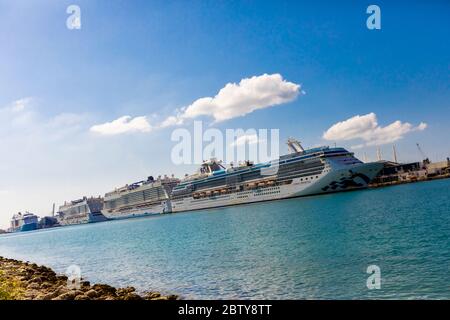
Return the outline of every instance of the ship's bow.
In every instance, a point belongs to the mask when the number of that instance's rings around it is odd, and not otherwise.
[[[366,188],[370,182],[374,179],[384,166],[384,162],[380,162],[362,163],[345,166],[335,169],[325,176],[321,178],[315,186],[313,186],[314,190],[308,190],[312,193],[322,193],[342,191],[357,189]]]

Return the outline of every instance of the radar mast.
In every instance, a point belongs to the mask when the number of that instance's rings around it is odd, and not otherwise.
[[[289,138],[287,141],[288,149],[289,153],[299,153],[304,152],[304,149],[299,141],[293,138]]]

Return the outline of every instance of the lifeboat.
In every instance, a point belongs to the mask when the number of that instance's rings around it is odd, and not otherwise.
[[[269,182],[268,180],[267,185],[273,185],[276,183],[272,180],[270,181]]]
[[[228,192],[227,191],[226,189],[225,189],[223,189],[219,191],[223,194]]]
[[[265,182],[261,182],[257,184],[258,187],[262,187],[265,186]]]

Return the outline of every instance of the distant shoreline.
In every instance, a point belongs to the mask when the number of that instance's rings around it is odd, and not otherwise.
[[[81,279],[79,285],[72,289],[68,285],[68,278],[64,275],[58,275],[51,269],[45,266],[38,266],[37,264],[6,258],[0,256],[0,300],[175,300],[180,298],[176,295],[162,295],[158,292],[147,292],[142,295],[137,294],[134,287],[118,288],[113,287],[106,284],[96,284],[92,285],[87,281]]]

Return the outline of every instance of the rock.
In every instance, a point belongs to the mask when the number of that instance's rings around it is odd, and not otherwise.
[[[47,281],[45,282],[43,282],[40,287],[43,289],[44,289],[50,288],[54,285]]]
[[[134,293],[129,293],[122,299],[125,300],[142,300],[144,299],[140,296]]]
[[[40,293],[34,298],[37,300],[50,300],[64,293],[63,290],[58,290],[59,288],[55,289],[57,290],[51,290],[51,289]]]
[[[61,295],[70,291],[67,287],[66,285],[60,285],[59,288],[58,286],[54,292],[56,295],[57,296]]]
[[[57,297],[59,295],[57,291],[53,292],[51,292],[43,295],[41,300],[52,300],[52,299]]]
[[[135,292],[137,290],[133,287],[127,287],[125,288],[121,288],[117,289],[116,294],[120,296],[123,296],[128,294],[131,293]]]
[[[64,275],[61,275],[56,277],[58,281],[65,281],[66,282],[68,278],[68,277]]]
[[[30,283],[27,287],[27,289],[30,289],[28,290],[32,289],[36,290],[40,288],[40,285],[38,283],[34,282]]]
[[[156,292],[147,292],[144,297],[145,300],[178,300],[179,298],[179,296],[175,295],[162,296],[160,293]]]
[[[43,282],[43,278],[39,276],[36,276],[32,278],[31,277],[30,282],[38,283],[42,283]]]
[[[45,299],[46,295],[46,294],[41,293],[39,294],[33,298],[35,299],[33,300],[48,300],[50,299]]]
[[[60,295],[55,298],[51,299],[54,300],[74,300],[74,299],[76,296],[75,292],[68,292],[64,293]]]
[[[150,292],[146,294],[145,297],[147,299],[152,299],[160,297],[162,295],[159,293],[154,292]]]
[[[72,290],[67,282],[67,276],[63,275],[57,275],[54,271],[47,267],[38,265],[34,263],[26,263],[19,261],[0,257],[0,271],[3,275],[2,279],[8,287],[10,282],[14,282],[18,283],[20,287],[15,299],[54,300],[141,300],[144,298],[147,300],[167,300],[180,299],[175,295],[163,296],[159,293],[155,292],[149,292],[142,296],[136,293],[135,287],[127,287],[117,289],[109,285],[103,284],[96,284],[91,286],[89,281],[81,280],[79,290]]]
[[[113,287],[105,284],[95,284],[92,288],[103,295],[107,294],[111,295],[115,295],[117,290]]]
[[[81,284],[82,287],[90,287],[90,282],[88,281],[82,281]]]
[[[41,274],[41,276],[38,276],[42,281],[43,282],[53,281],[56,280],[56,276],[48,273],[43,273],[45,274]]]
[[[76,290],[74,291],[75,295],[75,296],[84,295],[86,294],[82,291],[80,290]]]
[[[32,291],[34,292],[29,292],[25,294],[25,300],[33,300],[35,299],[37,295],[36,296],[36,291]]]
[[[150,299],[153,300],[169,300],[167,296],[161,296],[159,297]]]
[[[88,291],[84,294],[90,298],[95,298],[99,296],[97,295],[99,295],[97,291],[93,289],[92,289]]]
[[[37,269],[38,272],[42,274],[45,274],[49,272],[53,272],[52,271],[51,269],[44,266],[39,266]]]
[[[20,276],[16,279],[22,282],[25,282],[29,280],[31,278],[28,276]]]

